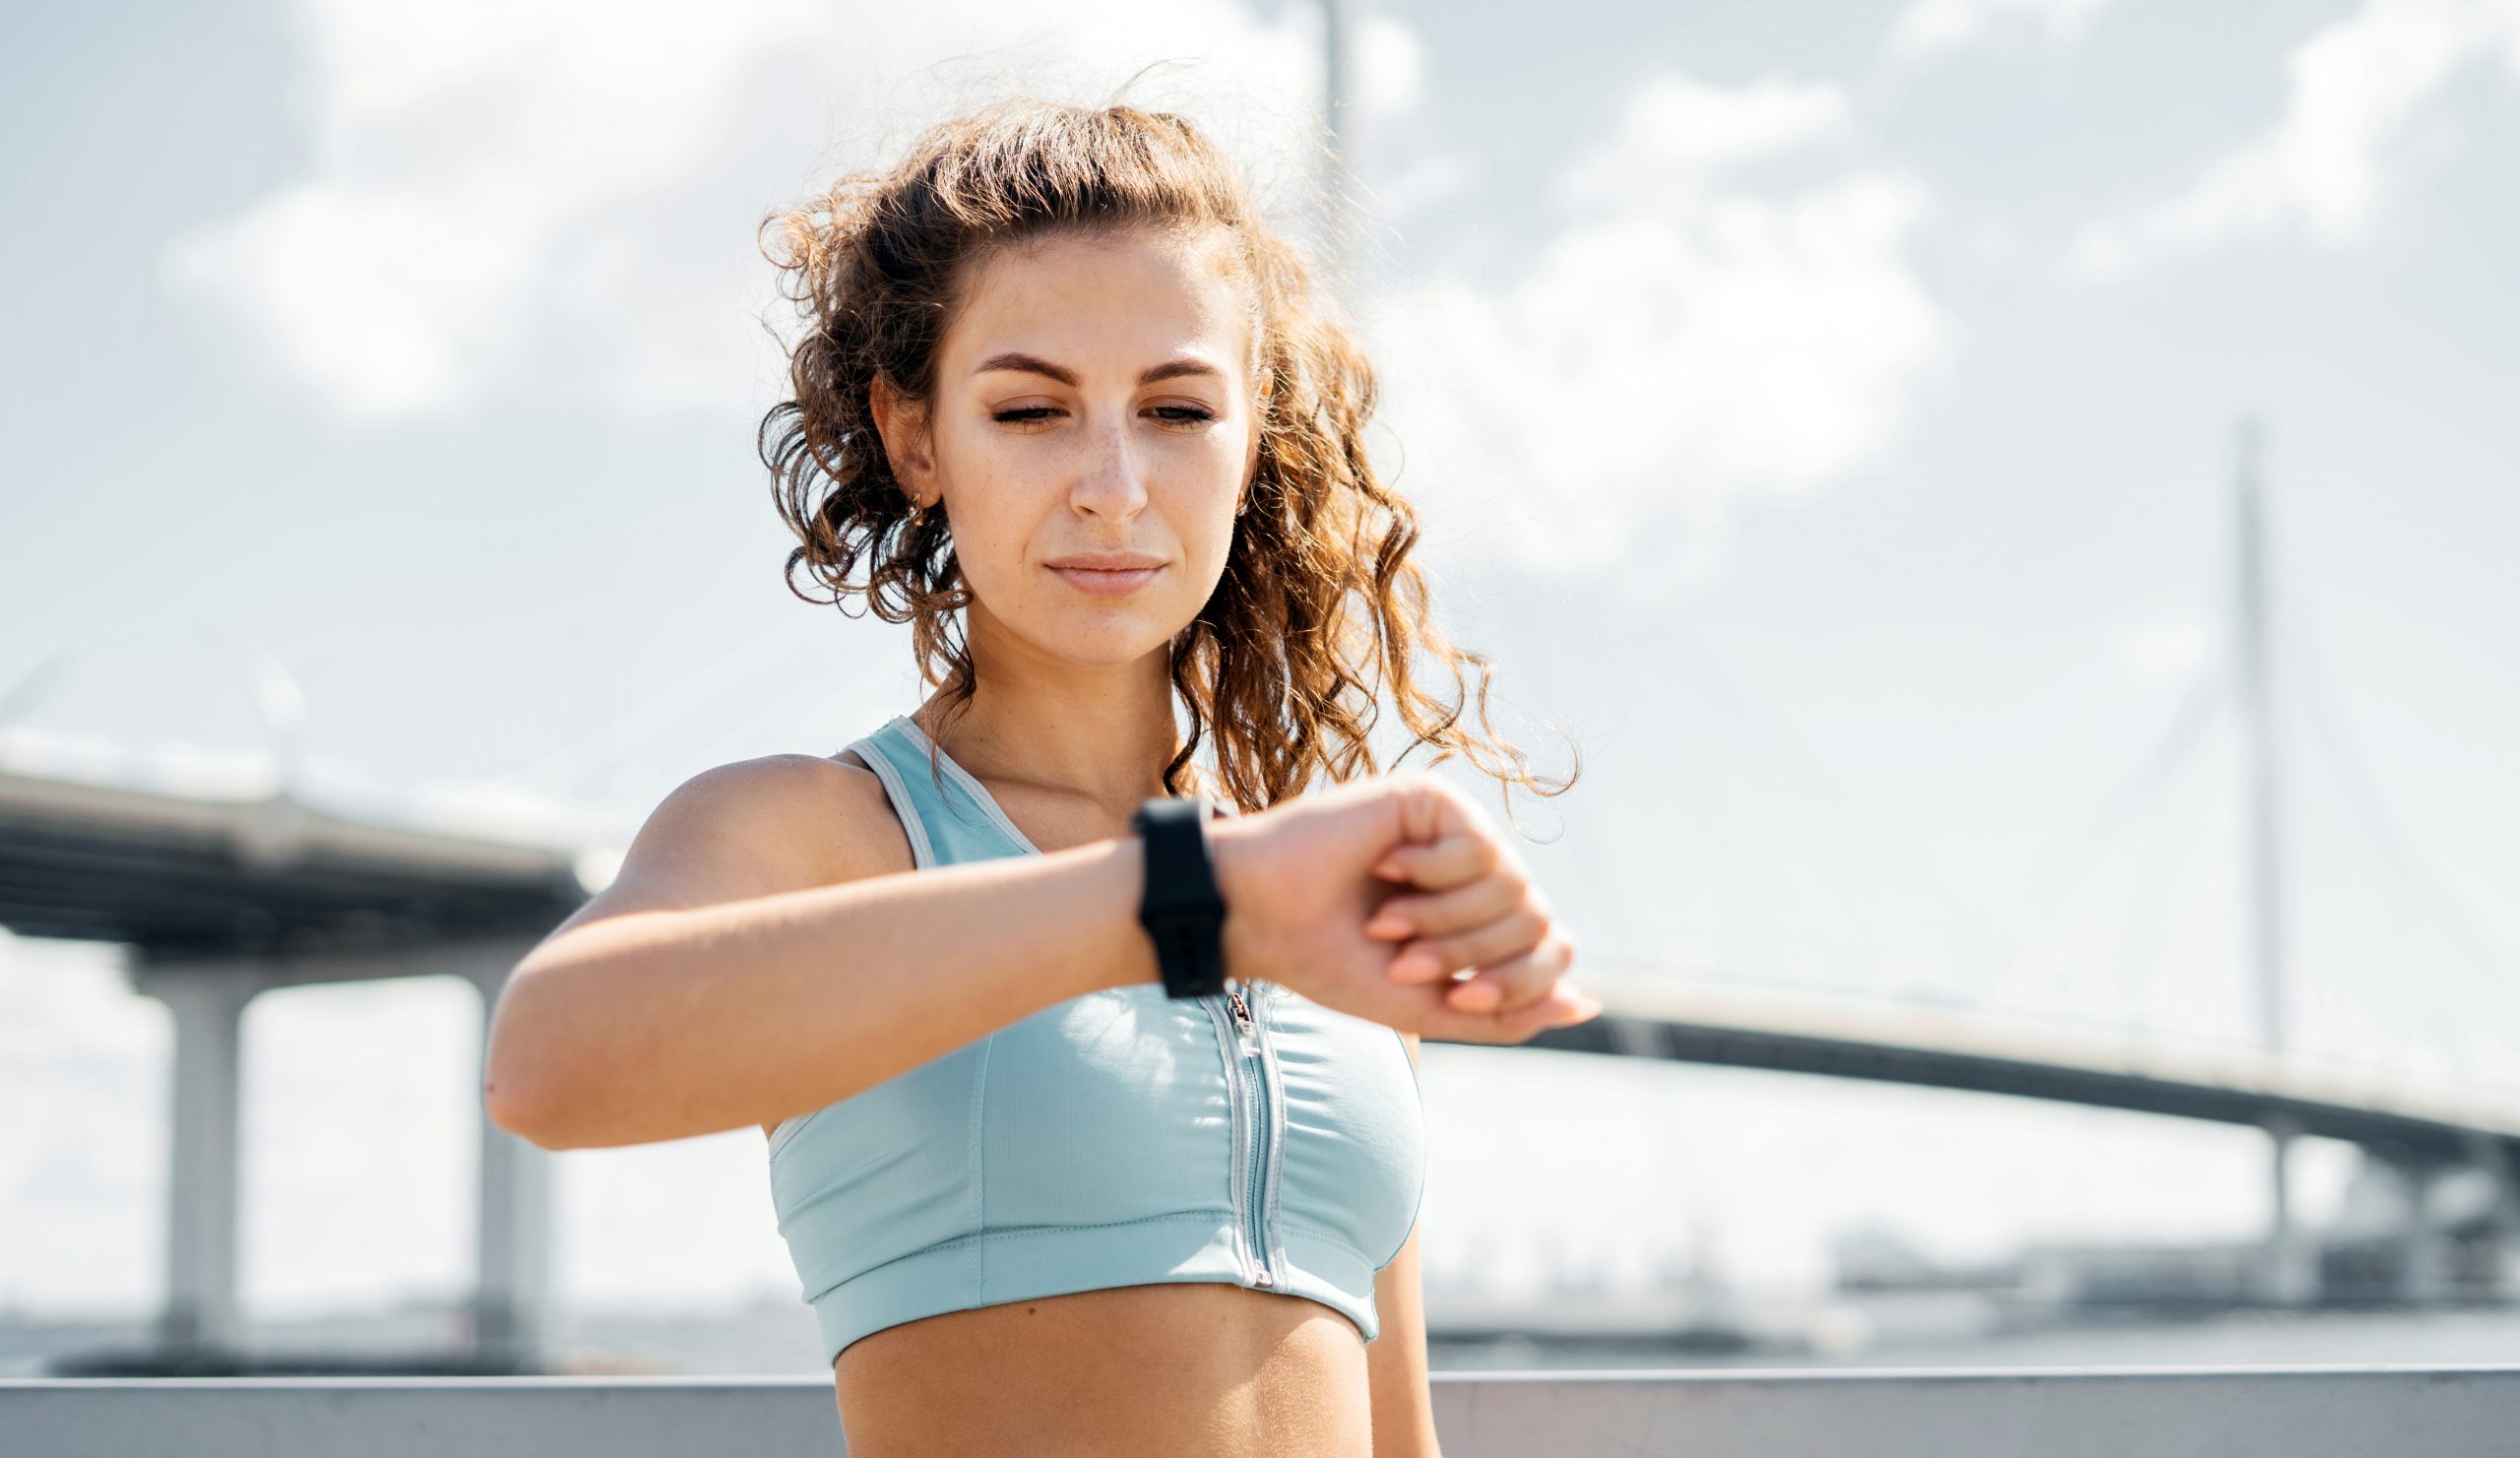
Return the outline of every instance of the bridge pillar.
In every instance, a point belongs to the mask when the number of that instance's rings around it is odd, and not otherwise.
[[[241,1017],[246,1003],[268,983],[243,963],[174,971],[134,968],[127,979],[134,991],[164,1002],[174,1018],[174,1064],[170,1081],[169,1125],[170,1168],[166,1188],[164,1236],[164,1302],[159,1319],[159,1341],[174,1351],[234,1351],[243,1338],[237,1293],[239,1222],[239,1065]]]
[[[551,1164],[549,1152],[493,1124],[483,1109],[480,1119],[476,1245],[476,1286],[471,1312],[474,1353],[528,1369],[536,1366],[551,1330]],[[492,1011],[511,965],[484,965],[468,976],[481,994],[483,1012],[481,1051],[485,1059]]]
[[[2408,1205],[2402,1234],[2398,1283],[2399,1299],[2418,1306],[2439,1305],[2448,1298],[2450,1285],[2451,1239],[2435,1218],[2433,1191],[2448,1168],[2431,1162],[2412,1159],[2390,1159]]]
[[[2321,1275],[2314,1236],[2295,1216],[2292,1198],[2292,1145],[2301,1132],[2297,1118],[2279,1110],[2268,1114],[2262,1122],[2271,1138],[2271,1216],[2260,1273],[2260,1299],[2272,1306],[2299,1306],[2318,1303],[2321,1296]]]
[[[2491,1222],[2494,1241],[2493,1261],[2486,1294],[2489,1299],[2505,1300],[2520,1299],[2520,1142],[2471,1129],[2462,1136],[2471,1162],[2488,1175],[2494,1193]]]

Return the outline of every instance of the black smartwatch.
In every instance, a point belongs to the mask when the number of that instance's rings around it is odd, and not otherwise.
[[[1167,997],[1183,998],[1213,995],[1227,990],[1221,932],[1227,909],[1214,875],[1205,835],[1210,806],[1204,796],[1149,797],[1129,821],[1144,843],[1145,882],[1138,919],[1153,940]]]

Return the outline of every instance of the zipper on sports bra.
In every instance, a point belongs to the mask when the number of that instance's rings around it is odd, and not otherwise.
[[[1247,1005],[1238,989],[1228,988],[1228,1004],[1236,1022],[1240,1042],[1239,1050],[1246,1057],[1254,1052],[1254,1023]]]
[[[1236,1094],[1246,1107],[1246,1167],[1241,1173],[1244,1192],[1245,1236],[1254,1265],[1253,1285],[1265,1289],[1277,1284],[1267,1262],[1269,1246],[1266,1231],[1266,1182],[1271,1137],[1268,1114],[1272,1103],[1266,1088],[1265,1060],[1258,1046],[1259,1028],[1250,1006],[1238,988],[1228,986],[1227,1000],[1236,1025],[1240,1055]]]

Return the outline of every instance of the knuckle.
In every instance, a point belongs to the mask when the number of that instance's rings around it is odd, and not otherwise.
[[[1440,799],[1475,814],[1477,807],[1469,801],[1466,794],[1446,777],[1436,773],[1430,766],[1418,765],[1395,772],[1395,777],[1407,792],[1431,798]]]

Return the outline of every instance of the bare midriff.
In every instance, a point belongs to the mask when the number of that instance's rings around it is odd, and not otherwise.
[[[980,1453],[1048,1458],[1371,1458],[1371,1415],[1366,1347],[1349,1318],[1309,1299],[1212,1282],[1118,1287],[944,1313],[879,1330],[849,1345],[834,1363],[836,1396],[850,1458],[932,1458]]]

